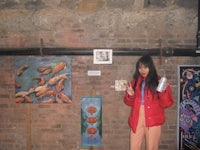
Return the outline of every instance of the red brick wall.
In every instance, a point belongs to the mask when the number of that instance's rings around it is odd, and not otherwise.
[[[71,48],[137,48],[141,49],[160,48],[160,40],[162,48],[194,48],[196,45],[197,24],[198,16],[197,1],[188,1],[177,0],[173,2],[156,0],[127,0],[122,2],[119,0],[84,0],[76,1],[62,0],[53,0],[49,1],[45,0],[11,0],[7,1],[3,0],[0,4],[0,48],[29,48],[40,47],[42,38],[44,48]],[[15,99],[13,56],[0,56],[0,150],[90,150],[81,146],[81,131],[80,116],[81,96],[88,96],[94,87],[97,95],[103,96],[103,132],[102,147],[93,148],[99,150],[128,150],[129,146],[129,128],[127,123],[127,119],[129,114],[129,109],[123,102],[123,98],[124,92],[117,92],[111,87],[114,83],[114,79],[124,79],[131,80],[134,71],[135,63],[140,56],[114,56],[112,65],[93,65],[92,56],[71,56],[72,60],[72,81],[73,105],[42,105],[16,104]],[[165,68],[167,77],[172,86],[174,98],[177,102],[178,93],[177,84],[177,66],[185,64],[200,64],[199,58],[187,57],[170,57],[164,58],[161,65],[158,56],[154,57],[154,60],[159,73]],[[177,140],[177,107],[176,102],[174,106],[165,111],[167,119],[162,131],[160,150],[176,149]],[[101,70],[102,74],[100,77],[87,77],[87,70]]]
[[[102,146],[93,149],[110,150],[128,150],[129,146],[129,132],[130,130],[127,123],[127,119],[129,114],[129,107],[123,103],[123,98],[124,92],[117,92],[111,87],[114,83],[114,79],[124,79],[131,80],[134,71],[135,63],[140,56],[113,56],[113,65],[93,65],[92,56],[71,56],[72,62],[72,83],[73,103],[70,105],[63,105],[57,104],[53,105],[31,104],[16,104],[14,96],[14,77],[13,56],[0,56],[0,62],[1,65],[0,72],[0,149],[5,150],[84,150],[89,150],[89,148],[81,147],[81,124],[80,120],[81,96],[86,96],[90,94],[92,88],[96,89],[96,94],[103,96],[103,117],[102,115],[103,131]],[[160,148],[161,150],[176,149],[177,140],[177,99],[178,95],[177,82],[177,66],[185,64],[200,64],[198,57],[171,57],[163,58],[162,64],[160,65],[159,57],[153,56],[154,61],[159,72],[162,72],[162,68],[166,70],[166,74],[172,87],[175,100],[174,106],[166,110],[166,122],[162,129],[162,134]],[[87,77],[87,70],[101,70],[102,74],[100,77]]]

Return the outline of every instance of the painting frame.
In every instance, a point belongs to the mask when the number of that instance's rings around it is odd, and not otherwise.
[[[72,86],[71,57],[67,56],[16,56],[14,59],[14,64],[15,86],[15,103],[21,103],[26,104],[24,103],[37,104],[72,104]]]
[[[112,64],[112,57],[113,53],[112,49],[93,49],[93,64]]]
[[[200,127],[200,76],[200,65],[179,65],[178,68],[178,103],[177,107],[178,111],[177,128],[177,149],[179,150],[194,149],[200,149],[200,133],[199,135]]]

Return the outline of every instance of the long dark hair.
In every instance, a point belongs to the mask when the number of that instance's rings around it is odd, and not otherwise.
[[[157,86],[158,84],[158,75],[153,61],[151,57],[152,56],[146,55],[143,56],[138,60],[136,64],[136,68],[135,72],[133,76],[134,80],[136,81],[133,88],[135,89],[136,84],[139,76],[140,76],[139,70],[139,66],[142,64],[147,67],[149,68],[149,72],[146,78],[146,86],[148,86],[151,92],[153,92]]]

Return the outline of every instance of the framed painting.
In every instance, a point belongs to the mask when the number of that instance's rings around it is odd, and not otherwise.
[[[96,64],[112,64],[112,49],[94,49],[93,52],[93,63]]]
[[[59,57],[55,56],[43,56],[45,57],[37,56],[15,56],[14,60],[15,88],[15,99],[16,103],[34,103],[32,104],[41,103],[47,103],[45,104],[55,103],[64,104],[64,103],[68,104],[72,103],[71,82],[71,61],[70,57],[64,56]]]
[[[101,146],[102,132],[102,100],[101,96],[83,96],[81,99],[81,104],[82,102],[81,109],[81,132],[82,142],[82,146]]]
[[[179,91],[178,98],[179,96],[178,103],[178,144],[177,146],[179,150],[195,150],[200,149],[200,66],[196,66],[192,65],[190,66],[179,66],[178,69],[178,81]]]

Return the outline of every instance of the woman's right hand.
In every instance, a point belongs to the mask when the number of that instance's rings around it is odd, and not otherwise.
[[[134,91],[132,86],[130,82],[129,81],[126,88],[128,88],[126,90],[129,96],[130,94],[130,96],[134,95]]]

